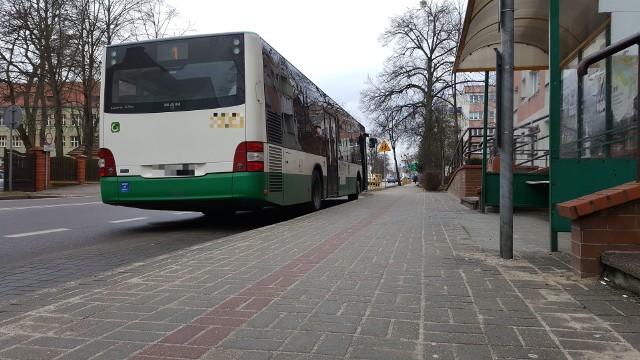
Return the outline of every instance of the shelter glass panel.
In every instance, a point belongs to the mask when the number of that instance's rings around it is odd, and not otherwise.
[[[589,67],[588,72],[582,79],[583,96],[581,100],[582,114],[582,119],[583,125],[579,136],[583,139],[581,150],[581,157],[589,158],[592,157],[605,157],[606,127],[607,83],[607,60],[603,60]],[[606,47],[607,45],[605,33],[601,33],[583,52],[583,57],[590,55]]]
[[[636,146],[637,98],[638,92],[638,56],[635,49],[627,49],[590,66],[586,75],[579,79],[577,75],[577,65],[580,60],[604,48],[610,43],[608,29],[600,34],[573,59],[565,67],[562,72],[562,97],[560,158],[635,158]]]
[[[562,89],[560,139],[560,157],[567,158],[577,157],[578,153],[578,111],[579,91],[577,71],[578,62],[577,57],[562,71]]]

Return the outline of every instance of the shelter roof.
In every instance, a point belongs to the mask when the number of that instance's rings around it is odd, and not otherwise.
[[[501,35],[499,29],[499,0],[468,0],[463,30],[454,66],[455,72],[488,71],[495,70],[496,64],[494,48],[501,49]],[[514,60],[515,70],[547,69],[549,60],[549,0],[514,0],[515,9],[514,16]],[[560,12],[560,58],[565,62],[586,42],[591,40],[610,21],[609,13],[598,13],[598,0],[559,0]]]

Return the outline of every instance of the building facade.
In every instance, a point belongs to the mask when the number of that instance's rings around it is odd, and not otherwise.
[[[33,146],[41,147],[50,152],[51,157],[56,156],[55,144],[56,132],[54,124],[53,109],[49,97],[46,107],[47,116],[46,121],[42,120],[41,109],[31,111],[32,115],[30,120],[26,115],[23,96],[18,96],[12,100],[8,95],[8,90],[5,86],[0,88],[0,169],[4,169],[4,149],[11,148],[16,151],[24,153],[28,150],[16,130],[10,135],[10,129],[4,120],[3,115],[6,108],[14,103],[23,109],[24,121],[24,126],[29,122],[35,122],[36,133],[33,137]],[[85,116],[82,106],[84,99],[79,84],[71,84],[66,87],[63,97],[67,100],[62,109],[62,138],[63,156],[82,145],[81,140],[82,129],[87,118],[95,122],[98,117],[98,110],[97,106],[92,110],[92,114]],[[44,127],[45,138],[41,139],[39,135]],[[99,96],[95,95],[94,104],[99,104]]]

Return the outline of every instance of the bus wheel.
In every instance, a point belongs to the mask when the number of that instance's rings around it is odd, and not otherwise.
[[[322,205],[322,186],[320,176],[317,171],[314,171],[312,176],[311,193],[311,200],[309,204],[309,209],[312,211],[316,211],[320,209]]]
[[[361,180],[358,178],[356,182],[356,192],[353,194],[349,194],[348,196],[348,200],[351,201],[358,199],[361,187]]]

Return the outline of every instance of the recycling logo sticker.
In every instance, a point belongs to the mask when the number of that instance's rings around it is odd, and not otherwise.
[[[114,133],[118,133],[120,130],[120,123],[118,122],[112,122],[111,125],[111,132]]]

